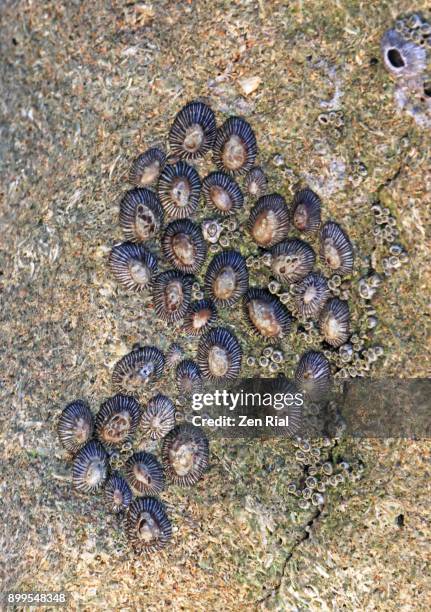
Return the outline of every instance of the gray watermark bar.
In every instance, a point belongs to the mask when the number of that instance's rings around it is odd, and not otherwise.
[[[339,386],[327,386],[323,395],[310,397],[305,390],[299,389],[294,382],[283,377],[272,379],[242,379],[219,384],[207,384],[200,393],[194,393],[190,400],[190,409],[187,419],[196,425],[204,427],[211,437],[305,437],[309,438],[344,436],[371,438],[431,439],[431,379],[354,379],[344,382]]]

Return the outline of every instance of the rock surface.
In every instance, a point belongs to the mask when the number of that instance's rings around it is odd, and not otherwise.
[[[327,2],[181,2],[35,2],[20,0],[1,3],[1,116],[0,132],[1,212],[0,258],[2,372],[0,384],[1,590],[66,590],[72,595],[71,609],[230,610],[257,608],[286,610],[429,609],[429,542],[426,537],[430,519],[429,443],[398,440],[344,441],[339,450],[344,456],[360,457],[366,467],[362,479],[331,491],[322,512],[301,511],[286,487],[298,469],[289,441],[219,441],[214,443],[210,473],[192,490],[170,489],[165,496],[174,525],[173,546],[147,560],[136,557],[129,549],[115,518],[107,514],[98,498],[85,498],[72,493],[70,472],[56,438],[55,422],[63,406],[74,398],[86,398],[94,409],[111,394],[110,375],[113,364],[137,342],[156,342],[165,350],[170,343],[168,328],[153,324],[153,313],[142,297],[118,291],[105,263],[111,245],[123,238],[117,222],[117,206],[132,158],[147,147],[164,141],[174,114],[190,99],[205,96],[222,119],[222,113],[244,115],[254,124],[261,158],[274,189],[290,197],[296,184],[305,182],[321,195],[327,214],[342,220],[361,252],[370,252],[373,202],[379,200],[395,218],[410,261],[387,280],[374,302],[380,322],[374,337],[386,350],[376,375],[425,377],[431,371],[428,341],[429,231],[430,211],[429,136],[407,116],[397,113],[392,84],[379,59],[379,38],[398,13],[411,9],[409,2],[337,3],[329,11]],[[260,85],[244,97],[237,86],[252,75]],[[354,173],[359,161],[367,173]]]

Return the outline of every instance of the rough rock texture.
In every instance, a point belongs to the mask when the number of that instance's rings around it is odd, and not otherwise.
[[[210,472],[193,490],[169,489],[165,496],[174,525],[174,543],[163,553],[144,560],[130,552],[115,517],[107,515],[99,498],[86,498],[72,493],[69,469],[55,433],[56,418],[66,402],[78,397],[88,398],[94,410],[111,393],[110,374],[113,364],[137,342],[157,342],[163,349],[169,345],[170,328],[154,323],[149,301],[119,290],[107,271],[106,259],[110,246],[121,237],[116,208],[132,158],[147,146],[164,141],[173,116],[186,101],[204,95],[216,111],[219,121],[231,113],[244,115],[252,122],[273,190],[290,197],[295,185],[307,183],[321,194],[326,214],[343,221],[360,253],[370,252],[373,215],[369,204],[377,200],[390,209],[410,258],[408,264],[387,279],[375,302],[380,322],[374,340],[385,347],[385,358],[374,375],[429,376],[429,228],[430,214],[429,135],[395,109],[392,82],[381,67],[379,37],[399,13],[412,9],[410,2],[338,3],[265,1],[218,2],[37,2],[29,0],[3,2],[0,9],[1,95],[0,151],[1,193],[1,351],[0,454],[1,512],[0,547],[1,589],[68,590],[72,598],[71,609],[138,610],[235,610],[261,606],[265,609],[426,610],[429,605],[429,443],[405,441],[343,441],[343,455],[361,458],[366,466],[363,479],[331,491],[322,512],[302,511],[285,489],[298,469],[289,441],[222,441],[214,444]],[[353,172],[359,159],[368,171],[359,179]],[[332,112],[335,123],[319,121],[319,115]]]

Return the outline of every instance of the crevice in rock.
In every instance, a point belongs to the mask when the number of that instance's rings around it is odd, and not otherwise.
[[[280,578],[277,585],[267,595],[256,601],[257,605],[260,605],[276,595],[280,589],[285,573],[287,566],[297,551],[305,541],[309,539],[312,530],[316,523],[318,523],[324,509],[325,505],[324,503],[321,507],[318,507],[313,515],[303,526],[303,534],[298,539],[289,552],[286,557],[283,564],[280,575]],[[328,453],[327,460],[329,462],[334,463],[334,458],[335,450],[338,445],[338,441],[335,441],[335,443],[330,449]],[[306,470],[305,465],[304,467],[304,473]]]

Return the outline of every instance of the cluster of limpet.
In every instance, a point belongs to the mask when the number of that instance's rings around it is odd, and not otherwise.
[[[256,137],[250,124],[241,117],[230,117],[218,128],[213,111],[204,102],[192,101],[178,112],[169,132],[169,154],[156,146],[139,155],[133,163],[128,177],[135,188],[126,192],[120,204],[120,224],[129,242],[113,247],[110,258],[111,270],[117,281],[130,290],[145,290],[150,294],[156,316],[170,325],[178,325],[187,336],[201,338],[195,359],[177,359],[175,349],[168,357],[169,366],[174,369],[178,394],[186,396],[201,386],[203,379],[218,380],[239,376],[243,350],[235,334],[225,326],[214,327],[221,311],[241,301],[249,289],[249,275],[245,259],[237,250],[225,248],[220,253],[218,241],[224,229],[232,236],[239,228],[234,216],[243,209],[246,191],[251,198],[260,198],[257,205],[261,214],[256,220],[256,234],[270,232],[273,245],[291,223],[283,197],[276,194],[265,197],[267,179],[262,169],[255,165],[257,150]],[[112,377],[115,390],[137,397],[162,376],[164,365],[159,349],[150,346],[133,350],[116,364]],[[263,315],[272,317],[273,330],[264,333],[283,335],[289,320],[281,305],[273,314],[271,302],[264,307]],[[216,169],[201,178],[196,167],[196,161],[212,153]],[[196,220],[201,197],[219,219]],[[250,307],[259,314],[251,318],[261,329],[269,327],[265,321],[259,321],[260,303],[254,301]],[[245,177],[245,191],[240,186],[238,177]],[[199,273],[203,275],[202,287],[195,280]],[[270,227],[265,231],[263,219],[267,219]],[[210,248],[217,245],[217,253]]]
[[[219,127],[212,109],[202,101],[192,101],[179,110],[169,131],[167,150],[156,146],[141,154],[133,164],[129,175],[134,189],[127,191],[120,204],[120,223],[128,241],[127,246],[114,247],[110,258],[112,271],[118,282],[133,291],[145,291],[152,299],[151,304],[158,319],[182,337],[190,348],[189,354],[176,343],[168,352],[166,373],[157,347],[146,347],[145,351],[154,351],[153,360],[134,350],[119,361],[112,372],[115,390],[138,397],[167,373],[172,373],[178,396],[185,398],[202,388],[204,380],[220,382],[240,375],[245,366],[253,369],[267,358],[242,359],[245,334],[270,345],[276,355],[298,339],[306,345],[303,357],[312,349],[329,364],[330,375],[336,378],[365,374],[369,360],[365,357],[365,340],[353,345],[355,368],[347,359],[355,332],[349,302],[352,296],[352,280],[355,270],[355,249],[344,225],[325,217],[321,197],[307,185],[298,189],[291,200],[271,189],[267,176],[257,160],[257,141],[251,125],[241,117],[229,117]],[[216,168],[201,174],[199,163],[211,157]],[[368,303],[367,332],[375,325],[374,312]],[[127,254],[121,258],[122,269],[113,267],[119,249]],[[136,254],[127,261],[132,246],[141,247],[141,259]],[[275,375],[281,367],[272,360],[268,373]],[[262,283],[262,266],[271,278]],[[147,178],[137,181],[138,173]]]
[[[135,397],[118,394],[103,402],[95,417],[86,402],[77,400],[67,405],[58,419],[58,433],[61,443],[69,453],[72,464],[72,480],[74,489],[80,493],[93,494],[102,491],[107,510],[125,516],[125,530],[130,543],[137,552],[152,552],[163,548],[172,537],[172,527],[163,503],[158,499],[168,483],[184,487],[196,484],[203,476],[208,466],[209,448],[207,437],[201,428],[187,424],[177,425],[175,404],[170,398],[161,394],[156,394],[142,407]],[[160,462],[153,453],[143,451],[133,452],[133,440],[140,434],[145,439],[162,440]],[[114,466],[118,451],[127,448],[132,452],[124,462],[121,471]]]
[[[273,192],[263,168],[257,164],[257,143],[251,124],[239,117],[230,117],[218,128],[214,112],[201,101],[191,102],[179,111],[169,132],[167,150],[157,146],[145,151],[133,162],[129,177],[131,188],[121,197],[119,223],[126,241],[113,247],[109,259],[110,272],[119,285],[138,296],[147,295],[156,320],[172,339],[168,350],[146,343],[134,347],[113,366],[112,383],[116,395],[104,402],[95,418],[86,402],[78,400],[67,406],[60,417],[58,429],[60,440],[73,458],[73,484],[78,491],[91,493],[103,490],[107,507],[115,513],[125,513],[127,538],[137,551],[148,552],[163,548],[172,536],[172,526],[160,499],[169,483],[184,486],[195,485],[208,467],[209,444],[204,431],[182,420],[181,408],[190,404],[192,393],[201,392],[205,381],[221,384],[245,373],[273,377],[290,369],[296,385],[312,403],[325,401],[332,379],[365,375],[372,363],[382,356],[383,348],[369,346],[369,336],[356,329],[349,304],[357,255],[344,225],[325,217],[320,196],[307,186],[297,190],[290,202],[283,194]],[[369,302],[379,285],[377,272],[372,270],[359,289],[363,301],[368,333],[373,329],[375,314]],[[215,167],[204,176],[197,164],[211,155]],[[252,346],[263,345],[256,357],[248,353],[248,338]],[[306,347],[295,351],[292,369],[292,346],[299,341]],[[138,438],[146,439],[150,447],[135,444]],[[314,491],[314,480],[303,487]]]

